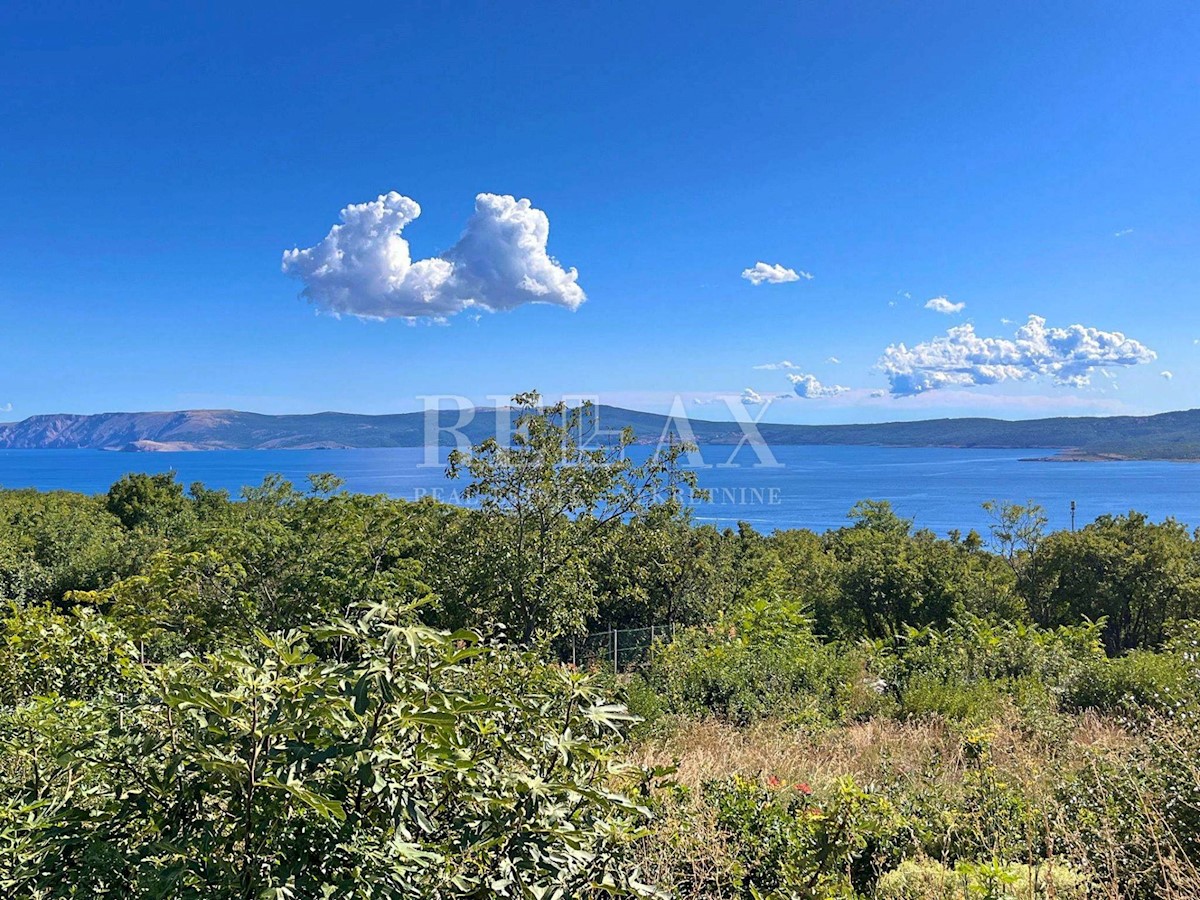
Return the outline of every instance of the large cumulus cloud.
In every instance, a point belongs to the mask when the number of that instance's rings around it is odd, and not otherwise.
[[[526,303],[549,303],[575,310],[586,298],[574,268],[565,269],[548,254],[549,221],[544,212],[531,206],[530,200],[485,193],[476,196],[475,210],[457,243],[440,256],[414,261],[401,231],[422,212],[417,202],[394,191],[368,202],[350,205],[341,211],[341,224],[334,225],[324,240],[309,248],[288,250],[283,255],[282,270],[305,284],[302,294],[327,312],[370,318],[443,319],[472,306],[494,311],[510,310]]]
[[[1045,318],[1032,314],[1011,339],[980,337],[969,324],[952,328],[944,335],[908,348],[904,343],[888,346],[877,366],[887,375],[893,396],[909,396],[946,387],[965,387],[1046,377],[1059,384],[1079,387],[1088,384],[1094,370],[1137,365],[1153,361],[1157,355],[1144,345],[1118,332],[1109,332],[1077,324],[1065,328],[1047,327]]]

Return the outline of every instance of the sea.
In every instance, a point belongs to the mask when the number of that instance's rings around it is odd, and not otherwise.
[[[990,518],[981,506],[990,499],[1040,504],[1054,529],[1072,526],[1072,503],[1077,528],[1101,515],[1137,510],[1157,521],[1171,517],[1191,527],[1200,526],[1200,464],[1153,461],[1057,462],[1039,460],[1055,451],[873,447],[865,446],[774,446],[767,464],[747,447],[729,459],[729,448],[704,447],[694,463],[699,486],[712,493],[707,501],[691,497],[695,521],[724,527],[746,522],[763,532],[795,528],[823,531],[847,524],[847,512],[861,499],[888,500],[900,514],[940,534],[975,529],[986,535]],[[183,484],[196,482],[237,495],[243,487],[258,484],[275,473],[303,488],[309,474],[332,473],[343,479],[347,490],[415,500],[428,495],[447,502],[461,502],[462,482],[447,480],[442,464],[427,464],[423,448],[341,450],[273,450],[137,453],[78,450],[0,450],[0,487],[101,493],[125,473],[174,471]],[[650,451],[635,446],[629,451],[635,462]]]

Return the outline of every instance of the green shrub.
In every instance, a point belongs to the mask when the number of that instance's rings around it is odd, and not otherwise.
[[[933,860],[906,860],[896,869],[887,873],[880,879],[875,895],[878,900],[1077,900],[1088,897],[1088,878],[1066,867],[1045,862],[1033,867],[1024,864],[960,862],[953,870]]]
[[[912,679],[903,694],[902,713],[910,717],[936,715],[949,720],[984,722],[995,718],[1006,706],[1006,695],[999,682],[987,681],[965,682],[927,675],[921,675]]]
[[[1092,709],[1100,712],[1142,716],[1148,712],[1173,710],[1196,702],[1196,683],[1192,667],[1179,655],[1137,650],[1118,658],[1093,660],[1078,673],[1065,693],[1064,703],[1068,708],[1077,710]]]
[[[819,798],[812,796],[807,785],[785,785],[769,782],[766,787],[747,779],[737,778],[705,785],[704,798],[715,810],[717,824],[729,845],[725,850],[735,861],[734,881],[740,897],[821,898],[849,898],[872,887],[880,872],[900,858],[910,839],[907,825],[884,796],[860,787],[850,778],[842,778],[831,795]]]
[[[647,895],[624,851],[637,838],[649,812],[622,792],[645,789],[646,773],[620,762],[614,745],[630,716],[605,698],[599,682],[525,653],[484,647],[472,632],[446,633],[411,624],[410,613],[379,606],[354,623],[340,622],[310,632],[312,641],[342,640],[347,662],[323,662],[300,634],[260,636],[257,648],[184,659],[150,669],[132,668],[140,682],[86,702],[58,704],[41,699],[0,711],[0,879],[9,896],[237,900],[242,898],[545,897]]]

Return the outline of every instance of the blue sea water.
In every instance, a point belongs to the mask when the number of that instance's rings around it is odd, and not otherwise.
[[[990,499],[1037,502],[1045,508],[1055,529],[1070,525],[1070,501],[1078,503],[1077,523],[1081,525],[1102,514],[1140,510],[1156,520],[1171,516],[1193,527],[1200,526],[1200,465],[1168,462],[1048,462],[1024,461],[1053,451],[814,446],[772,448],[779,467],[755,467],[756,457],[746,449],[729,465],[723,465],[728,450],[703,448],[710,467],[697,470],[700,486],[712,491],[711,501],[695,505],[696,520],[726,526],[745,520],[762,531],[801,527],[820,531],[845,525],[847,511],[861,499],[889,500],[899,513],[943,535],[952,529],[985,531],[989,520],[980,505]],[[462,483],[446,481],[441,467],[424,467],[422,448],[394,448],[365,450],[273,451],[223,451],[138,454],[79,450],[0,450],[0,486],[100,493],[125,473],[174,471],[184,484],[198,481],[236,493],[244,486],[260,483],[267,474],[278,473],[302,486],[308,474],[330,472],[344,479],[348,490],[412,499],[431,494],[454,503]]]

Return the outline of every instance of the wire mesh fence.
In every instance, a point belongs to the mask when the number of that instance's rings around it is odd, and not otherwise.
[[[607,668],[619,672],[645,665],[652,661],[656,643],[670,640],[674,634],[674,625],[653,625],[647,627],[609,630],[589,634],[574,640],[571,647],[571,663],[582,668]]]

